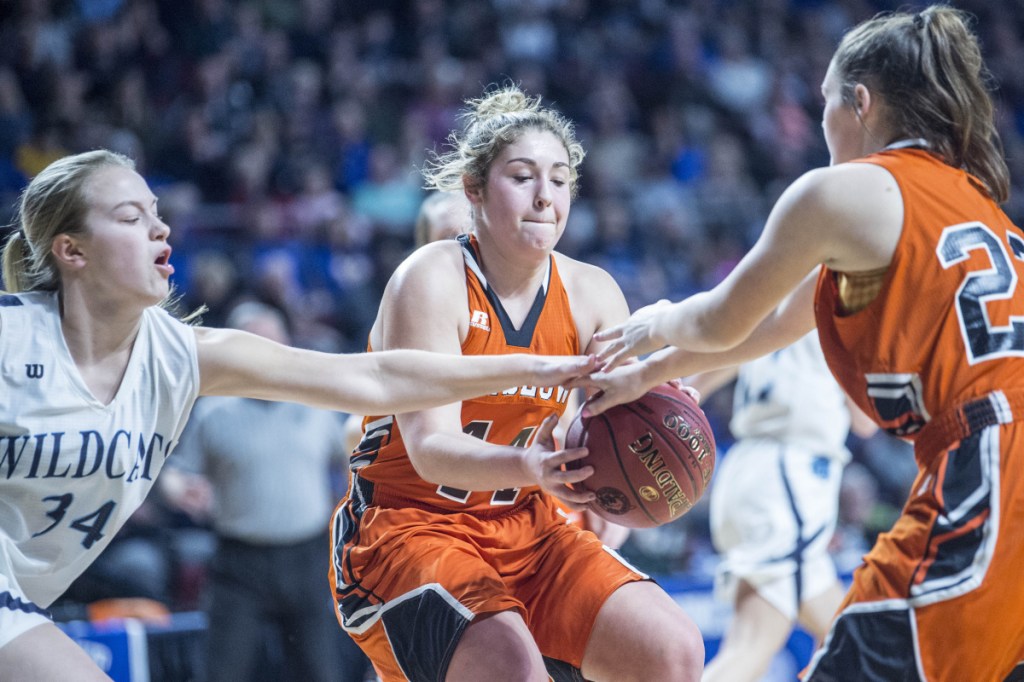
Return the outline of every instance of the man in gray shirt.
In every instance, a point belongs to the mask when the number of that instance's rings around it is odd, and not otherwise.
[[[280,633],[285,672],[297,681],[362,682],[368,669],[365,657],[336,623],[327,576],[329,549],[328,526],[337,491],[332,489],[332,471],[342,471],[347,462],[343,414],[292,404],[240,398],[201,398],[161,479],[161,490],[167,500],[195,518],[209,518],[219,543],[209,571],[209,639],[207,671],[210,682],[248,681],[256,679],[268,629]],[[289,343],[285,320],[276,309],[250,301],[235,307],[227,324],[284,343]]]

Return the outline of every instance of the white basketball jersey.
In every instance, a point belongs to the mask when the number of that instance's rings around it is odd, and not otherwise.
[[[158,307],[146,309],[119,392],[108,406],[93,398],[72,359],[62,333],[56,293],[34,292],[0,295],[0,569],[39,607],[47,608],[100,553],[144,499],[181,432],[198,393],[199,374],[194,331]]]
[[[734,394],[734,408],[730,428],[735,438],[769,438],[805,447],[816,453],[846,460],[849,456],[845,443],[850,427],[850,418],[845,395],[828,368],[819,344],[817,332],[813,331],[790,346],[740,366]]]

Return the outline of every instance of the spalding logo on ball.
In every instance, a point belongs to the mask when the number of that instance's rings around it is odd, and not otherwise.
[[[592,465],[596,472],[579,486],[594,492],[597,499],[589,506],[608,521],[634,528],[652,527],[673,521],[687,512],[703,495],[711,478],[715,463],[715,445],[713,433],[704,413],[690,394],[667,382],[654,388],[636,401],[616,406],[597,416],[585,419],[577,412],[566,434],[566,447],[588,447],[588,456],[573,463],[574,467]]]

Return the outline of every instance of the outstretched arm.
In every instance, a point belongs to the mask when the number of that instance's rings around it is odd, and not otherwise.
[[[654,386],[679,377],[684,377],[738,365],[793,343],[815,327],[813,304],[817,269],[806,276],[804,280],[743,342],[728,350],[715,353],[700,353],[669,347],[652,354],[643,361],[625,365],[607,372],[599,372],[578,380],[573,384],[585,386],[591,391],[601,391],[584,405],[584,416],[592,416],[603,412],[613,406],[637,399]]]
[[[843,164],[806,173],[785,191],[773,209],[759,240],[724,280],[710,291],[699,293],[680,302],[657,304],[639,310],[625,323],[597,334],[598,340],[609,342],[598,357],[611,370],[632,355],[642,355],[670,345],[698,353],[718,353],[735,347],[748,338],[814,268],[822,264],[840,272],[860,272],[888,266],[902,230],[903,208],[898,186],[886,170],[871,164]]]
[[[696,391],[699,396],[698,400],[702,402],[735,379],[738,374],[739,368],[738,364],[726,367],[707,371],[682,378],[681,382]]]
[[[354,354],[331,354],[289,347],[246,332],[228,329],[196,328],[202,395],[227,395],[301,403],[316,407],[361,414],[388,414],[416,410],[459,401],[518,385],[559,386],[594,369],[594,359],[584,356],[547,357],[518,354],[499,356],[463,356],[415,350],[400,350]]]

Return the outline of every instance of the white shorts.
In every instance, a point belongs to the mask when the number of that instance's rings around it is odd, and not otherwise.
[[[0,573],[0,649],[17,637],[36,626],[52,622],[47,612],[30,601],[25,597],[15,583],[7,576]]]
[[[790,619],[796,619],[800,604],[821,594],[837,581],[836,570],[827,550],[837,522],[839,488],[843,465],[839,460],[771,440],[747,439],[738,442],[729,450],[715,474],[710,493],[710,520],[712,540],[722,559],[716,572],[715,591],[718,598],[734,603],[738,581],[746,581],[760,595]]]

